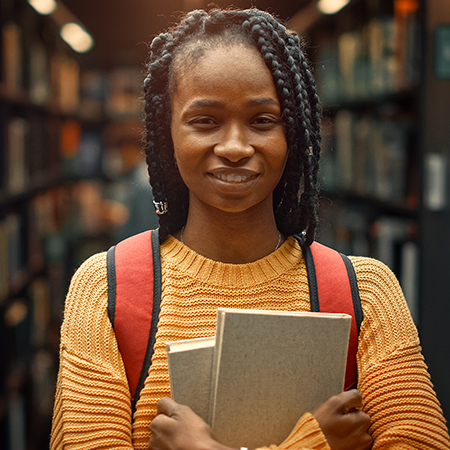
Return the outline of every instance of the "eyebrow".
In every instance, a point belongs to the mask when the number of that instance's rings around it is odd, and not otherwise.
[[[225,103],[219,101],[206,99],[200,99],[195,101],[190,105],[188,109],[190,110],[198,108],[207,107],[214,107],[219,108],[225,106]],[[279,103],[272,98],[257,98],[249,100],[246,104],[246,106],[250,106],[269,105],[279,106]]]

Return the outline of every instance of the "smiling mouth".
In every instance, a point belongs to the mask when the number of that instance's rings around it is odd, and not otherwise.
[[[255,177],[245,175],[229,174],[214,174],[213,176],[218,179],[222,181],[233,182],[237,183],[244,182]]]

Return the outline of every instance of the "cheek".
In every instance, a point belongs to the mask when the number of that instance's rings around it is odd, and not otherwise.
[[[184,160],[188,160],[192,158],[193,154],[193,142],[189,138],[189,137],[180,132],[172,133],[172,139],[173,143],[174,153],[176,160],[180,162]]]
[[[172,127],[172,141],[174,152],[174,158],[177,165],[181,173],[183,168],[185,164],[189,159],[189,153],[188,148],[185,137],[181,131],[179,126],[175,127]]]
[[[198,173],[197,175],[196,169],[199,163],[195,153],[189,144],[186,140],[173,140],[174,150],[174,157],[181,177],[185,183],[189,187],[198,177]]]

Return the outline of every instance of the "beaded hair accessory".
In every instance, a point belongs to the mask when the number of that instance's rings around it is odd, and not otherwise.
[[[163,215],[167,213],[168,211],[168,202],[164,201],[159,202],[153,201],[153,202],[155,209],[157,215]]]

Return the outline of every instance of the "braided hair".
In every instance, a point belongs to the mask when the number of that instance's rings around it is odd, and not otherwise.
[[[288,157],[284,172],[273,194],[273,205],[277,227],[285,236],[302,233],[306,247],[313,241],[317,224],[318,182],[318,164],[320,153],[320,138],[321,112],[312,72],[303,52],[303,44],[294,32],[290,32],[271,14],[253,8],[244,10],[228,9],[214,9],[208,12],[197,10],[188,13],[178,25],[167,32],[159,35],[151,42],[149,59],[147,63],[147,76],[144,82],[146,131],[145,136],[145,153],[155,202],[167,202],[168,210],[166,214],[159,216],[161,243],[171,234],[178,232],[186,224],[189,202],[188,190],[177,169],[171,135],[170,97],[176,88],[176,77],[191,63],[195,63],[206,51],[219,45],[228,46],[244,43],[257,49],[271,73],[280,103],[288,150]]]

